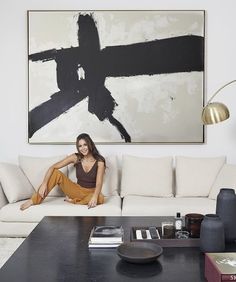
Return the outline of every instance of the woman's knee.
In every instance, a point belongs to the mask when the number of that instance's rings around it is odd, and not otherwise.
[[[65,175],[60,171],[60,170],[55,168],[52,173],[50,178],[54,178],[59,179]]]
[[[52,174],[53,175],[59,175],[57,174],[61,175],[63,173],[59,170],[60,169],[54,168]]]
[[[48,181],[48,186],[49,192],[56,184],[60,184],[63,180],[62,181],[63,177],[63,173],[60,170],[56,169],[54,169]]]

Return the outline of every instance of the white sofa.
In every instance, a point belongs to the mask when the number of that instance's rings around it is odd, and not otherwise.
[[[56,187],[42,204],[31,207],[24,211],[19,210],[20,206],[38,187],[48,167],[53,163],[63,158],[64,156],[45,158],[19,156],[19,164],[0,163],[0,236],[15,237],[26,237],[44,216],[150,216],[160,216],[164,215],[173,216],[179,211],[183,215],[191,212],[204,213],[215,213],[216,198],[220,188],[227,187],[236,188],[236,166],[226,164],[226,157],[205,158],[198,158],[179,156],[175,157],[147,158],[124,155],[119,169],[116,157],[112,156],[106,156],[107,166],[104,184],[102,190],[105,197],[105,203],[90,210],[85,206],[71,204],[64,201],[65,195]],[[76,182],[74,167],[70,166],[62,169],[63,173],[67,174],[72,180]]]

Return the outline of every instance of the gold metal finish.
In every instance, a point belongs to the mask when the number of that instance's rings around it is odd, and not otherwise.
[[[207,104],[206,108],[205,106],[202,112],[202,119],[203,123],[207,125],[216,123],[221,122],[229,118],[230,116],[230,114],[228,108],[222,103],[216,102],[212,102],[214,103]]]
[[[236,82],[236,80],[233,80],[224,85],[215,92],[214,94],[210,99],[205,107],[203,108],[202,113],[202,120],[205,125],[213,124],[224,121],[230,117],[230,114],[228,109],[227,106],[222,103],[216,102],[211,103],[212,99],[224,88],[229,85],[235,82]]]

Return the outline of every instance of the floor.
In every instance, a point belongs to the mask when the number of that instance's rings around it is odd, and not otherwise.
[[[26,238],[0,238],[0,269],[10,257],[21,244],[24,240]]]

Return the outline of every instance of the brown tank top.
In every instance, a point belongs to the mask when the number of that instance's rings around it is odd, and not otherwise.
[[[76,164],[75,165],[76,171],[77,183],[81,186],[85,188],[95,188],[96,186],[96,179],[98,166],[97,161],[97,159],[91,169],[87,172],[85,172],[80,161]]]

